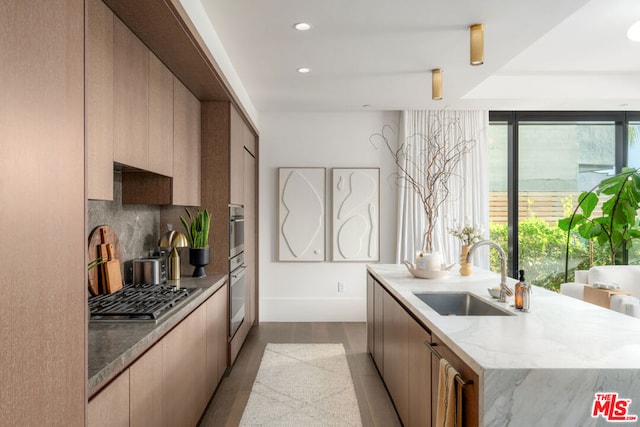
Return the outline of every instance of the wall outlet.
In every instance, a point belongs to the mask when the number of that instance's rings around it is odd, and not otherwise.
[[[345,286],[343,282],[338,281],[337,286],[338,284],[338,291],[339,293],[344,292]]]

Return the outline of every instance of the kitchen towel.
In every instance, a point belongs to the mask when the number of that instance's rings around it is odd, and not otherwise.
[[[460,375],[455,368],[445,359],[441,358],[439,364],[439,373],[438,388],[436,422],[436,427],[455,427],[459,425],[458,421],[461,414],[458,413],[458,403],[457,399],[463,397],[458,395],[457,390],[456,377]]]
[[[349,427],[362,426],[359,408],[343,344],[278,344],[268,343],[240,423],[241,426],[340,426]]]

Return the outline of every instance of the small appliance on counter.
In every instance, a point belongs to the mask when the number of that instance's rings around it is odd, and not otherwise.
[[[161,255],[160,256],[156,256],[134,259],[133,262],[133,284],[137,285],[140,284],[148,284],[152,285],[159,284],[163,284],[167,282],[167,258]]]

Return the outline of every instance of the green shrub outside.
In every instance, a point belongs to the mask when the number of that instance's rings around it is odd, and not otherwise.
[[[550,225],[545,221],[534,216],[519,221],[519,269],[525,270],[525,275],[528,282],[558,292],[560,285],[564,280],[566,242],[567,234],[555,225]],[[569,246],[569,281],[573,281],[575,269],[588,269],[591,264],[590,260],[593,256],[593,265],[609,264],[607,248],[594,247],[574,233],[572,233]],[[508,224],[502,224],[490,223],[490,239],[501,245],[505,252],[508,253]],[[496,251],[490,251],[490,263],[492,271],[499,272],[500,261]]]

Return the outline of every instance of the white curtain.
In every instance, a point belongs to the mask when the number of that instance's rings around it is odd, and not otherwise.
[[[460,137],[467,140],[475,140],[472,151],[464,157],[451,177],[449,185],[450,194],[439,210],[433,240],[435,249],[442,253],[444,263],[449,264],[457,263],[460,257],[461,241],[449,234],[448,229],[453,226],[453,222],[464,223],[466,218],[472,224],[481,224],[485,230],[483,238],[489,239],[488,130],[488,111],[441,111],[402,111],[401,116],[400,131],[398,144],[405,143],[408,149],[407,156],[415,158],[418,152],[425,149],[425,138],[416,138],[415,135],[427,135],[429,124],[438,119],[445,122],[453,119],[459,122]],[[425,225],[425,221],[423,208],[413,189],[403,184],[400,178],[398,194],[398,239],[396,253],[398,264],[406,259],[413,260],[416,252],[421,248]],[[485,246],[473,255],[473,264],[488,269],[489,265],[488,251]],[[405,163],[405,167],[411,167],[410,163]],[[454,140],[458,137],[450,135]]]

